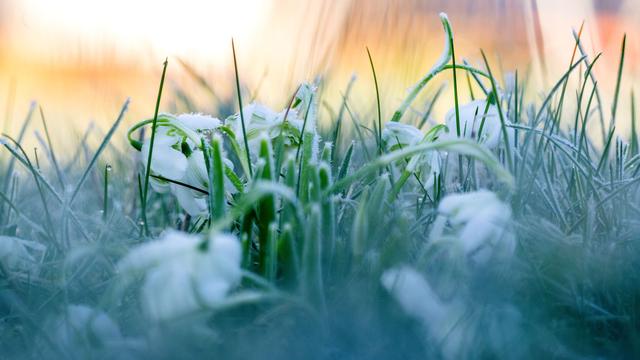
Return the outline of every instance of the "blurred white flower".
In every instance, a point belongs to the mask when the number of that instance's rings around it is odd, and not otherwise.
[[[124,340],[118,326],[107,314],[100,310],[94,309],[85,305],[70,305],[56,323],[54,335],[58,343],[69,348],[73,349],[92,344],[103,345],[109,343],[118,342]]]
[[[459,302],[443,302],[426,280],[419,272],[408,266],[399,266],[385,271],[380,278],[383,286],[393,297],[407,314],[417,320],[423,325],[428,337],[441,346],[443,356],[447,359],[456,359],[462,350],[461,345],[465,341],[464,324],[460,324],[464,308]]]
[[[13,275],[32,276],[36,274],[41,263],[46,249],[44,245],[34,241],[25,240],[14,237],[4,236],[0,236],[0,263],[5,270],[14,273]]]
[[[494,255],[505,256],[512,255],[515,250],[515,238],[513,234],[508,228],[511,217],[511,210],[509,206],[501,201],[494,193],[487,190],[480,190],[475,192],[447,195],[440,203],[438,210],[441,215],[445,217],[453,227],[460,245],[464,253],[479,262],[484,262]],[[432,234],[436,237],[440,235],[443,229],[438,224],[442,222],[436,221]]]
[[[411,125],[395,122],[387,122],[384,126],[382,133],[382,139],[388,150],[393,150],[417,144],[424,138],[424,134],[417,128]]]
[[[485,100],[475,100],[467,104],[459,106],[460,132],[460,137],[457,131],[455,109],[452,109],[446,114],[445,121],[449,131],[443,138],[467,138],[476,140],[491,150],[498,147],[502,138],[501,122],[497,106],[489,103]],[[512,144],[513,129],[507,127],[507,134]],[[508,120],[505,117],[505,123],[509,124]]]
[[[241,279],[241,246],[234,236],[226,234],[213,234],[206,240],[200,236],[169,230],[164,233],[159,240],[141,245],[130,252],[117,266],[122,273],[142,272],[145,276],[141,291],[141,297],[144,310],[148,317],[155,320],[166,320],[185,315],[203,308],[218,305],[225,299],[228,293]]]
[[[388,151],[396,150],[415,145],[428,140],[422,132],[414,126],[397,122],[387,122],[382,132],[382,139],[385,146]],[[412,173],[420,173],[423,184],[428,188],[432,186],[435,178],[440,173],[442,160],[439,151],[429,151],[414,155],[409,159],[408,163],[403,159],[396,164],[406,164],[403,168]]]

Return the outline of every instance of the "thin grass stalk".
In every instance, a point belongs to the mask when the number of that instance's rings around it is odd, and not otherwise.
[[[239,77],[235,47],[234,41],[232,38],[232,49],[234,65],[235,77],[237,96],[238,103],[242,129],[243,137],[245,148],[247,166],[249,170],[249,173],[247,177],[249,179],[253,177],[253,171],[251,161],[250,149],[249,147],[243,110],[242,97],[240,84]]]
[[[165,59],[158,92],[152,125],[150,140],[149,152],[145,169],[144,180],[142,191],[142,202],[141,207],[143,227],[146,235],[150,235],[147,216],[147,206],[149,186],[149,182],[151,171],[151,166],[156,133],[157,127],[158,115],[160,104],[166,73],[168,63],[168,59]]]

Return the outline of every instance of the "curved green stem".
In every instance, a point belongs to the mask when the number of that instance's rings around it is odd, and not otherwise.
[[[451,55],[450,40],[453,36],[447,15],[444,13],[440,13],[440,18],[446,34],[444,50],[438,60],[431,69],[413,88],[400,106],[395,112],[391,120],[394,122],[398,122],[420,92],[432,78],[444,69],[451,59]]]

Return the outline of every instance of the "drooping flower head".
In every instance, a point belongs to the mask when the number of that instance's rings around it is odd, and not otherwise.
[[[509,223],[511,219],[511,210],[509,206],[501,201],[494,193],[487,190],[480,190],[476,192],[447,195],[440,203],[438,211],[452,226],[458,243],[465,254],[480,262],[484,262],[494,255],[509,256],[515,251],[515,239],[509,228]],[[443,229],[435,229],[436,233]]]
[[[446,359],[457,359],[463,351],[462,346],[465,340],[465,324],[460,324],[464,319],[464,307],[457,301],[446,302],[442,300],[424,277],[416,270],[409,266],[403,265],[386,270],[381,277],[381,283],[397,302],[406,314],[416,319],[424,328],[427,337],[441,346],[442,354]]]
[[[24,240],[16,237],[4,236],[0,236],[0,262],[4,269],[16,276],[32,276],[36,274],[42,261],[46,248],[44,245],[34,241]]]
[[[190,113],[178,115],[163,114],[159,116],[156,129],[150,169],[151,173],[150,183],[156,191],[165,193],[170,191],[176,198],[180,206],[191,216],[208,216],[207,202],[208,180],[208,174],[202,147],[202,142],[207,143],[215,136],[219,136],[219,129],[222,124],[218,119],[207,115]],[[146,167],[150,149],[151,141],[150,136],[141,144],[141,157],[142,165]],[[223,161],[225,166],[233,170],[233,163],[225,157],[223,149]],[[230,194],[235,192],[235,187],[230,185],[225,187],[223,191]],[[222,142],[221,136],[218,141]]]
[[[426,135],[420,130],[414,126],[397,122],[387,122],[382,132],[382,141],[386,150],[391,151],[407,148],[425,142],[432,141],[438,134],[438,128]],[[442,160],[439,151],[428,151],[411,156],[408,160],[404,159],[396,163],[411,173],[419,173],[424,184],[428,187],[434,183],[434,178],[440,174]]]
[[[466,138],[475,140],[490,149],[497,148],[502,138],[502,129],[501,122],[497,106],[485,100],[475,100],[459,107],[459,136],[457,126],[455,109],[449,110],[445,117],[445,123],[449,130],[445,138]],[[512,136],[512,129],[507,129],[508,136]]]
[[[384,126],[382,133],[382,140],[388,150],[393,150],[417,144],[424,139],[424,133],[414,126],[397,122],[387,122]]]
[[[144,313],[150,318],[156,320],[166,320],[185,315],[198,310],[220,304],[241,278],[241,250],[239,242],[234,236],[227,234],[214,234],[204,240],[201,236],[168,230],[158,240],[143,244],[132,250],[117,266],[122,274],[141,273],[145,276],[140,294]]]

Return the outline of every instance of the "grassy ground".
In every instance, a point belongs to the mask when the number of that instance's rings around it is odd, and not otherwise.
[[[44,117],[33,107],[18,137],[4,136],[0,177],[0,352],[3,358],[183,358],[195,357],[248,358],[535,358],[632,357],[640,351],[640,319],[638,189],[640,157],[634,119],[616,119],[617,103],[603,105],[592,69],[598,58],[586,58],[576,43],[570,68],[539,102],[527,103],[529,88],[517,75],[499,84],[486,60],[480,69],[456,62],[454,43],[448,19],[442,18],[447,44],[442,57],[407,96],[390,119],[383,119],[378,105],[368,114],[355,114],[347,96],[332,116],[320,114],[321,84],[303,84],[281,112],[238,100],[226,106],[241,111],[219,122],[207,116],[162,114],[157,105],[154,116],[130,129],[127,150],[109,143],[126,132],[120,126],[127,104],[97,149],[81,142],[74,156],[60,156],[49,138]],[[445,121],[432,121],[428,110],[438,95],[422,105],[414,101],[433,77],[451,77],[455,101]],[[41,119],[45,138],[36,154],[20,147],[28,128]],[[632,139],[617,137],[615,123],[633,121]],[[469,93],[478,101],[463,105],[458,94]],[[578,106],[569,110],[567,96],[578,94]],[[316,124],[320,117],[331,126],[320,133]],[[579,79],[575,90],[568,79]],[[236,73],[239,94],[241,74]]]

